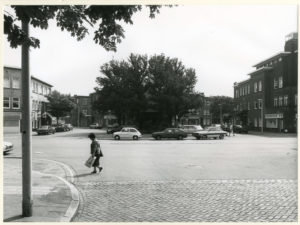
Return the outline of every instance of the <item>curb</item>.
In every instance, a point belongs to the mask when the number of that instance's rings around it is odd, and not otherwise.
[[[78,210],[79,206],[79,192],[75,186],[73,184],[75,180],[74,177],[74,173],[73,173],[71,168],[65,164],[57,161],[45,159],[41,159],[39,160],[51,162],[59,165],[62,166],[65,171],[67,175],[67,179],[69,178],[70,179],[70,183],[69,181],[64,178],[54,175],[50,174],[46,174],[46,175],[58,178],[59,179],[65,183],[69,188],[71,192],[72,198],[72,200],[65,214],[60,220],[60,222],[71,222]],[[44,174],[44,173],[39,172],[39,173]]]

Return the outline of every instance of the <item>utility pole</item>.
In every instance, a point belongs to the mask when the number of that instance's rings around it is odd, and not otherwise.
[[[33,203],[32,198],[32,182],[31,178],[32,168],[31,140],[31,112],[30,83],[29,60],[29,44],[25,42],[22,45],[22,54],[21,58],[22,68],[22,119],[21,127],[22,137],[22,198],[23,196],[22,205],[22,215],[25,217],[32,217],[32,207]],[[22,19],[22,30],[29,38],[29,19]]]

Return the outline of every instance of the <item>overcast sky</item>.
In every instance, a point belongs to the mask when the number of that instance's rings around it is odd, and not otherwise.
[[[92,34],[79,42],[68,33],[60,31],[52,21],[48,30],[30,29],[31,35],[40,39],[42,46],[38,49],[32,49],[30,55],[31,75],[53,85],[53,89],[68,94],[87,95],[91,93],[96,85],[95,79],[100,75],[99,69],[101,65],[113,59],[127,59],[130,53],[154,55],[163,53],[167,56],[179,58],[185,66],[194,68],[198,79],[196,87],[196,91],[204,92],[205,96],[220,95],[233,96],[233,83],[247,79],[249,73],[254,70],[253,65],[275,54],[284,50],[285,36],[292,32],[297,32],[297,5],[195,5],[189,6],[185,5],[171,8],[163,8],[155,19],[149,19],[148,7],[133,17],[134,25],[124,25],[125,38],[117,47],[117,52],[107,52],[100,46],[94,43]],[[4,65],[21,67],[21,49],[11,49],[6,41],[4,49]]]

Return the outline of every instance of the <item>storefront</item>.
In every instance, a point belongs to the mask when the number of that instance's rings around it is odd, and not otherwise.
[[[265,114],[266,128],[272,130],[276,131],[280,131],[284,129],[284,123],[283,118],[284,118],[282,113],[276,113],[274,114]]]

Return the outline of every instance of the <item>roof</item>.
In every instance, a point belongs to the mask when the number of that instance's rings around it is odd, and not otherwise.
[[[31,78],[37,81],[42,83],[51,87],[52,87],[54,86],[50,84],[35,77],[31,75]],[[4,69],[7,68],[19,70],[21,70],[21,68],[20,67],[10,66],[4,66]]]
[[[236,82],[235,81],[234,86],[237,86],[245,83],[249,81],[250,81],[250,77],[249,79],[238,82]]]
[[[264,65],[264,64],[273,60],[276,58],[278,58],[282,56],[286,56],[284,55],[290,54],[290,52],[280,52],[276,54],[258,63],[253,66],[254,67],[258,67]]]
[[[271,70],[274,68],[270,67],[263,67],[261,68],[256,70],[248,74],[249,75],[253,75],[257,73],[262,72],[266,70]]]

